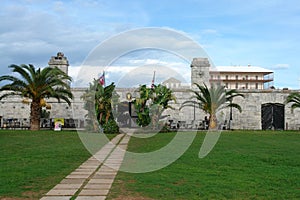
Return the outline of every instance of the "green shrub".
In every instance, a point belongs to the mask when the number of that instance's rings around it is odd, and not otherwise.
[[[110,119],[107,123],[102,126],[104,130],[104,133],[107,134],[114,134],[119,133],[119,127],[117,123],[114,121],[116,120]]]

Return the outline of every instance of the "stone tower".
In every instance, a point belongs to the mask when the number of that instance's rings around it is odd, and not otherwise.
[[[191,64],[191,81],[192,85],[195,83],[200,84],[198,85],[203,85],[204,82],[208,87],[209,85],[209,81],[210,77],[209,72],[210,64],[208,58],[194,58]]]
[[[68,69],[69,63],[67,59],[62,52],[58,52],[57,55],[58,56],[52,56],[48,63],[49,67],[57,67],[67,74],[68,74]]]

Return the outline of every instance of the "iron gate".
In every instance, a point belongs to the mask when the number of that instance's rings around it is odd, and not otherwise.
[[[285,120],[284,111],[284,106],[283,104],[275,103],[268,103],[266,104],[262,104],[261,111],[261,115],[262,129],[265,130],[284,130],[284,118]]]

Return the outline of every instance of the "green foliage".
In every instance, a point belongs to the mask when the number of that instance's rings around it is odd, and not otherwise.
[[[150,98],[152,92],[150,88],[147,88],[146,84],[139,87],[139,97],[133,100],[133,104],[138,117],[137,119],[137,123],[138,125],[143,127],[149,125],[151,121],[151,119],[149,115],[150,111],[149,110],[149,105],[147,105],[147,102]]]
[[[151,126],[152,125],[154,129],[158,128],[158,123],[164,110],[169,108],[173,109],[172,108],[169,104],[170,101],[174,101],[176,100],[174,95],[173,94],[172,90],[163,85],[159,84],[160,85],[153,85],[153,88],[149,88],[145,85],[140,86],[139,91],[140,96],[133,101],[134,106],[138,117],[137,121],[138,125],[143,126],[141,127],[147,126],[152,122]]]
[[[115,120],[111,119],[109,120],[108,121],[108,122],[103,125],[102,128],[104,129],[104,133],[107,134],[115,134],[119,133],[119,127],[117,123],[116,124]]]
[[[226,90],[223,86],[219,85],[213,85],[209,88],[204,84],[203,86],[196,83],[195,84],[198,89],[196,90],[191,90],[194,94],[191,99],[197,99],[195,100],[191,100],[185,101],[182,105],[180,109],[184,107],[189,106],[191,107],[196,106],[202,110],[209,115],[210,121],[209,126],[212,130],[213,129],[217,127],[217,124],[216,113],[222,109],[230,107],[235,108],[242,112],[240,105],[233,103],[233,99],[239,96],[244,98],[244,95],[237,92],[237,90]]]
[[[68,83],[73,79],[57,67],[53,68],[49,67],[35,69],[33,65],[13,65],[9,66],[16,75],[17,76],[9,75],[5,75],[0,77],[0,82],[5,81],[10,82],[0,87],[0,91],[6,91],[0,95],[0,99],[10,96],[19,96],[31,99],[31,111],[30,115],[31,121],[31,130],[38,130],[40,126],[41,109],[43,105],[40,103],[45,99],[52,98],[56,98],[59,102],[62,100],[66,102],[70,105],[71,103],[70,99],[74,98],[73,97],[70,87]]]
[[[49,111],[42,109],[41,112],[41,118],[49,118],[50,116],[50,111]]]
[[[94,79],[93,83],[90,83],[89,87],[81,97],[85,102],[84,107],[88,112],[89,113],[85,116],[89,119],[89,121],[87,129],[94,132],[98,132],[99,130],[99,125],[103,126],[108,124],[108,123],[111,119],[113,122],[113,115],[112,111],[114,107],[117,103],[119,97],[115,91],[114,92],[115,86],[113,82],[109,85],[105,87],[98,83],[98,80]],[[112,127],[112,130],[116,131],[116,128]],[[106,129],[109,130],[109,128]]]
[[[286,104],[291,103],[292,103],[291,108],[293,110],[296,108],[300,108],[300,94],[298,92],[294,92],[294,93],[289,94],[285,102]]]

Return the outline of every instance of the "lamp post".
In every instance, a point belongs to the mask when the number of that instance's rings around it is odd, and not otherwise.
[[[231,129],[231,122],[233,118],[232,117],[232,107],[230,107],[230,113],[229,126],[228,127],[230,131]],[[232,104],[232,98],[230,101],[230,104]]]
[[[132,118],[131,114],[132,115],[131,111],[131,107],[132,101],[131,103],[132,97],[132,95],[129,91],[126,95],[126,99],[128,100],[128,105],[129,119],[129,128],[131,128],[131,116]]]
[[[195,100],[193,103],[193,111],[194,117],[193,115],[193,120],[194,122],[196,118],[195,107]]]

